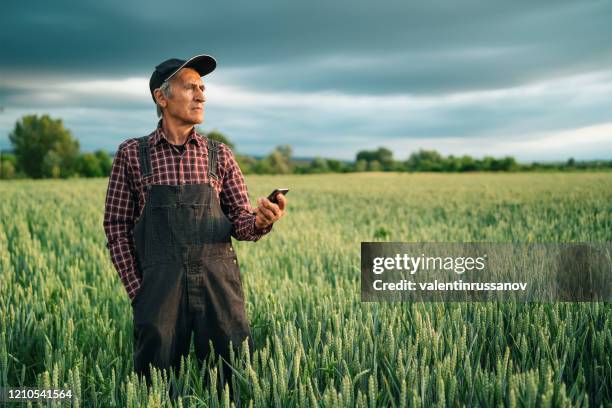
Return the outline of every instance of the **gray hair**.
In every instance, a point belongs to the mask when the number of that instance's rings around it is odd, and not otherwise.
[[[162,85],[156,89],[160,89],[163,94],[166,98],[170,98],[172,96],[170,84],[170,81],[166,81],[162,83]],[[156,103],[157,117],[160,118],[162,117],[162,112],[163,114],[162,107],[158,104]]]

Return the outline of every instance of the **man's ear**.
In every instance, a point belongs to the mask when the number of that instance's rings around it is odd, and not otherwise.
[[[163,108],[165,108],[167,105],[167,99],[161,90],[160,88],[154,90],[154,95],[158,105],[159,105]]]

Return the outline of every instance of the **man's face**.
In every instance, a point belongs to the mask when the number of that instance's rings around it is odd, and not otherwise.
[[[162,93],[158,91],[160,105],[165,108],[165,114],[178,120],[190,125],[199,124],[203,122],[205,97],[204,92],[205,88],[199,73],[193,69],[189,68],[183,68],[171,80],[170,91],[172,97],[166,98]]]

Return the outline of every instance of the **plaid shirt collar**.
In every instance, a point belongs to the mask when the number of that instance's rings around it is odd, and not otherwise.
[[[155,146],[164,141],[169,142],[166,137],[163,130],[162,123],[163,119],[160,119],[152,137],[151,143]],[[198,146],[205,145],[205,141],[203,137],[196,131],[194,126],[191,131],[185,143],[194,143]]]

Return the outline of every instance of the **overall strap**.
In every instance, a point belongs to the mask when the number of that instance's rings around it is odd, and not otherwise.
[[[208,154],[209,158],[208,175],[210,179],[218,179],[217,170],[217,164],[218,142],[208,137],[207,138]]]
[[[151,162],[150,155],[150,148],[148,142],[149,136],[144,136],[139,138],[138,137],[139,145],[139,158],[141,171],[141,175],[143,178],[152,174]]]

